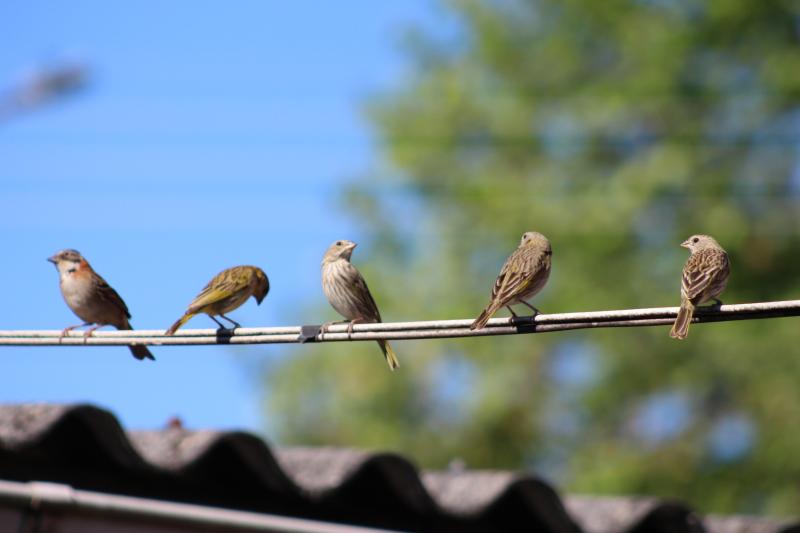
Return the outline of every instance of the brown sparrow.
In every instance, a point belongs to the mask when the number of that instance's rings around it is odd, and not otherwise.
[[[352,241],[340,240],[333,243],[326,251],[321,266],[323,291],[331,306],[349,322],[348,334],[352,333],[353,325],[357,323],[381,323],[381,316],[369,289],[362,275],[350,261],[352,253],[357,245]],[[399,368],[399,362],[395,353],[388,341],[384,340],[376,340],[391,370]],[[324,333],[330,323],[326,323],[321,328]]]
[[[47,259],[54,263],[59,273],[62,296],[69,308],[85,323],[65,328],[62,332],[62,337],[75,328],[95,324],[85,331],[84,336],[88,337],[98,328],[109,324],[120,330],[133,330],[128,320],[131,316],[125,303],[114,289],[92,269],[88,262],[76,250],[65,249]],[[130,346],[131,353],[138,359],[155,359],[146,346]]]
[[[544,287],[549,278],[552,260],[552,249],[549,240],[543,235],[537,232],[525,232],[522,237],[518,248],[511,254],[503,265],[492,289],[490,302],[470,326],[471,330],[481,329],[485,327],[491,317],[500,309],[505,306],[516,319],[517,316],[511,306],[515,304],[523,304],[538,314],[538,310],[527,302]]]
[[[683,339],[687,337],[689,328],[696,306],[715,299],[717,304],[721,304],[717,297],[723,292],[726,286],[730,272],[730,265],[727,253],[717,242],[714,238],[707,235],[693,235],[680,245],[691,252],[682,272],[681,291],[681,305],[673,326],[670,332],[670,336],[677,339]]]

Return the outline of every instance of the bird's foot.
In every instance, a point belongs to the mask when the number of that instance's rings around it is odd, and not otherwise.
[[[709,303],[708,305],[702,306],[703,309],[710,310],[719,310],[720,308],[723,304],[723,302],[717,298],[713,298],[713,303]]]
[[[350,322],[345,320],[346,321],[328,321],[323,324],[320,327],[320,333],[324,333],[322,334],[328,333],[329,328],[333,325],[337,325],[350,324]],[[348,333],[349,331],[352,326],[348,326]]]
[[[236,328],[230,329],[224,324],[218,320],[213,316],[209,315],[210,318],[218,325],[217,336],[230,337],[235,329]]]
[[[103,326],[102,324],[98,324],[88,329],[83,333],[83,338],[87,338],[93,335],[95,331]]]
[[[348,323],[347,331],[348,339],[349,340],[353,339],[352,338],[353,330],[353,326],[356,324],[363,323],[366,321],[362,318],[357,318],[352,320]]]
[[[82,323],[84,324],[75,325],[64,328],[61,332],[59,336],[59,342],[61,342],[62,341],[64,337],[68,336],[69,332],[74,330],[77,328],[83,327],[91,324],[89,323]]]
[[[540,312],[537,308],[525,301],[520,301],[516,303],[520,303],[530,308],[533,312],[533,314],[526,316],[521,316],[516,314],[513,310],[509,304],[505,307],[511,312],[512,316],[512,323],[515,324],[519,322],[526,323],[532,323],[535,318]]]
[[[237,328],[241,328],[243,326],[237,322],[222,314],[218,315],[222,318],[223,318],[229,322],[233,327],[228,329],[232,332]]]
[[[533,311],[533,314],[529,316],[532,318],[536,317],[540,313],[539,309],[524,300],[519,303],[521,303],[529,308]]]

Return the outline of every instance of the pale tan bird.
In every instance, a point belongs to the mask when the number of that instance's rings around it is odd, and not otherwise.
[[[382,321],[378,308],[363,277],[357,269],[351,264],[350,259],[356,243],[346,240],[335,241],[327,250],[321,264],[323,292],[334,309],[350,322],[348,331],[352,333],[352,326],[357,323],[378,323]],[[399,367],[399,362],[390,344],[384,340],[377,341],[391,370]]]
[[[65,328],[62,332],[62,337],[77,327],[95,325],[85,331],[84,336],[91,336],[96,329],[109,324],[119,330],[132,330],[129,320],[131,316],[126,304],[115,290],[100,276],[92,268],[78,251],[66,248],[47,259],[56,266],[60,279],[60,289],[67,306],[85,323]],[[145,345],[129,346],[133,356],[140,360],[154,358]]]
[[[709,301],[714,300],[718,304],[722,303],[716,298],[725,290],[730,272],[730,267],[728,255],[715,239],[707,235],[693,235],[680,245],[690,250],[690,255],[683,268],[681,287],[681,305],[673,326],[670,332],[670,336],[677,339],[685,339],[688,334],[689,328],[696,306]]]
[[[172,335],[184,324],[194,316],[201,313],[206,314],[222,328],[226,329],[224,325],[215,318],[215,315],[225,319],[236,327],[241,325],[225,315],[239,307],[251,296],[260,304],[269,291],[269,282],[267,276],[260,268],[253,266],[237,266],[222,271],[211,280],[191,303],[183,316],[166,331],[165,335]]]
[[[491,299],[489,304],[470,326],[471,330],[481,329],[485,327],[489,319],[502,307],[506,306],[513,316],[517,317],[511,306],[515,304],[524,304],[538,314],[537,309],[526,301],[538,293],[545,285],[550,275],[552,251],[549,240],[543,235],[537,232],[525,232],[518,247],[509,257],[504,264],[492,290]]]

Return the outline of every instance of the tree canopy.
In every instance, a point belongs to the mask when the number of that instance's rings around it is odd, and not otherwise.
[[[800,153],[800,4],[778,0],[468,0],[443,3],[446,32],[412,30],[407,41],[412,74],[398,88],[369,100],[366,111],[379,141],[379,159],[343,195],[343,207],[359,222],[367,239],[354,255],[387,321],[475,317],[487,302],[494,276],[525,230],[547,234],[553,245],[553,271],[548,286],[532,302],[544,312],[679,305],[680,270],[687,254],[678,244],[694,233],[713,234],[731,255],[732,276],[722,299],[727,303],[797,298],[800,293]],[[529,468],[571,492],[660,495],[685,499],[706,512],[793,512],[800,507],[800,327],[794,318],[694,326],[685,342],[668,338],[669,326],[472,339],[395,342],[402,367],[390,374],[375,343],[347,343],[294,352],[266,373],[267,412],[282,442],[390,448],[413,456],[426,468],[444,467],[455,458],[472,468]]]

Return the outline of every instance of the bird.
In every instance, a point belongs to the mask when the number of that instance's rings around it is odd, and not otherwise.
[[[721,304],[717,297],[724,291],[730,274],[730,265],[727,253],[712,236],[698,234],[690,237],[680,245],[690,251],[690,255],[683,267],[681,285],[681,304],[676,319],[670,332],[670,337],[678,339],[686,339],[688,331],[696,306],[709,301],[714,300],[717,304]]]
[[[263,270],[258,267],[245,265],[232,267],[224,270],[211,279],[208,283],[189,305],[183,316],[179,319],[164,333],[168,336],[173,335],[180,327],[197,314],[205,313],[223,329],[227,328],[214,317],[219,316],[225,319],[236,327],[242,326],[225,315],[241,306],[251,295],[256,301],[259,306],[269,291],[269,281]]]
[[[378,308],[362,275],[350,261],[351,255],[357,244],[348,240],[337,240],[326,250],[321,264],[322,282],[323,291],[331,306],[349,322],[348,333],[352,333],[352,326],[357,323],[380,323],[382,319]],[[377,342],[391,370],[399,368],[399,362],[395,353],[390,344],[384,340],[378,340]],[[322,328],[323,332],[329,324],[325,324]]]
[[[68,307],[85,323],[65,328],[61,334],[61,338],[74,328],[95,325],[85,331],[84,337],[91,336],[96,329],[109,324],[120,330],[132,330],[129,320],[131,315],[125,303],[116,291],[99,275],[95,272],[83,256],[75,249],[63,249],[47,259],[56,266],[60,279],[59,285],[63,297]],[[133,345],[129,347],[134,357],[140,360],[148,359],[155,360],[148,348],[142,345]]]
[[[484,328],[491,317],[502,307],[507,307],[513,316],[517,317],[511,306],[515,304],[522,304],[527,306],[537,314],[538,310],[526,301],[538,293],[545,285],[550,275],[552,251],[550,241],[540,233],[531,231],[523,234],[519,246],[508,258],[501,269],[492,290],[490,303],[486,307],[470,326],[471,331]]]

